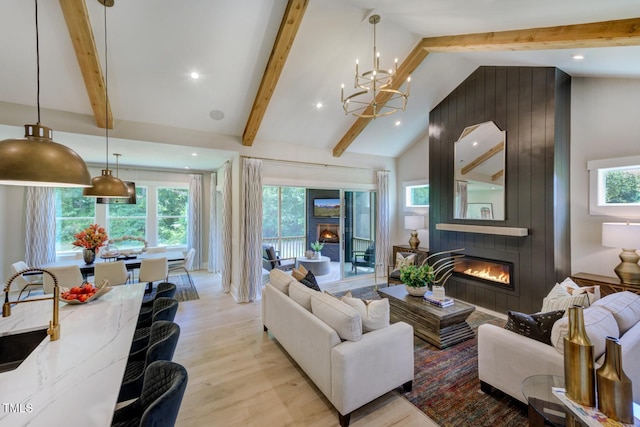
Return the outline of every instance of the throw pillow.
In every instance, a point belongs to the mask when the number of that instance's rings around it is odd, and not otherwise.
[[[321,290],[315,278],[315,277],[311,271],[307,271],[307,273],[304,278],[300,280],[300,283],[310,288],[319,292],[321,292]]]
[[[563,310],[565,311],[570,307],[574,305],[587,306],[588,304],[588,299],[585,294],[571,295],[566,289],[566,285],[562,285],[557,283],[556,284],[549,293],[543,300],[543,304],[540,312],[547,312],[559,310]]]
[[[551,333],[553,325],[556,321],[562,318],[564,314],[564,310],[559,310],[550,312],[531,314],[532,315],[513,311],[507,311],[508,319],[505,329],[547,344],[551,346]]]
[[[375,330],[387,327],[390,323],[390,309],[389,300],[385,298],[378,300],[364,300],[357,298],[353,298],[351,292],[349,291],[342,297],[342,301],[353,308],[359,313],[362,320],[362,329],[364,333]]]
[[[315,316],[337,332],[338,336],[343,340],[354,341],[359,341],[362,336],[362,321],[358,312],[354,309],[343,302],[331,296],[320,293],[315,293],[311,299],[312,312]]]
[[[295,279],[299,281],[305,278],[306,275],[308,271],[306,269],[303,265],[299,265],[298,267],[293,270],[292,271],[292,275]]]
[[[403,266],[415,265],[416,254],[414,253],[405,253],[397,252],[396,255],[395,265],[394,270],[398,270]]]
[[[591,286],[581,287],[577,284],[570,278],[566,278],[563,282],[560,283],[560,286],[564,288],[569,294],[573,296],[582,294],[586,294],[587,298],[586,301],[588,307],[594,302],[600,299],[600,286]]]

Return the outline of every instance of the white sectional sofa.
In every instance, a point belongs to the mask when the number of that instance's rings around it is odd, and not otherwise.
[[[521,385],[524,379],[533,375],[544,374],[564,376],[563,341],[568,331],[568,320],[566,316],[554,323],[551,333],[552,346],[494,325],[486,324],[481,325],[478,330],[478,363],[479,377],[483,391],[488,392],[495,388],[525,403],[527,402],[521,391]],[[632,379],[634,401],[640,400],[640,296],[626,291],[607,295],[584,310],[585,327],[588,335],[594,346],[594,355],[597,367],[601,365],[604,359],[605,341],[607,336],[619,337],[622,348],[623,370]]]
[[[334,297],[308,288],[284,272],[276,269],[270,271],[270,282],[264,286],[262,301],[264,331],[269,331],[316,385],[338,411],[341,426],[347,427],[353,411],[382,395],[403,385],[407,392],[411,389],[414,372],[413,339],[413,327],[403,322],[394,323],[384,328],[362,333],[362,319],[356,310]]]

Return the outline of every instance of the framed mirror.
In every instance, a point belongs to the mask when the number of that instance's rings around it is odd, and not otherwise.
[[[490,121],[466,127],[455,144],[454,157],[454,219],[489,220],[505,220],[505,169],[506,131],[500,130],[494,122]]]

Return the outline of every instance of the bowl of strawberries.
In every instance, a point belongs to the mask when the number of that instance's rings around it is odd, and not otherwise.
[[[61,287],[60,299],[68,304],[84,304],[90,302],[99,298],[103,295],[109,292],[112,288],[104,284],[100,287],[97,287],[90,283],[84,283],[83,285],[70,288],[65,288]]]

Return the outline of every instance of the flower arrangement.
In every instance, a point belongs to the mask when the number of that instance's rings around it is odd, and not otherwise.
[[[324,245],[324,243],[320,243],[317,239],[315,242],[310,245],[313,250],[317,252],[321,251],[323,249]]]
[[[71,244],[74,246],[80,247],[84,249],[90,249],[96,252],[101,247],[105,245],[105,242],[109,239],[105,229],[97,224],[91,224],[90,226],[74,235],[75,241]]]
[[[457,259],[465,256],[459,253],[465,249],[455,249],[457,250],[439,252],[429,255],[421,265],[405,265],[400,268],[400,278],[406,286],[417,288],[432,285],[443,286],[451,275],[454,267],[458,263]],[[456,254],[442,257],[438,259],[430,265],[428,262],[432,258],[453,252],[457,252]]]

